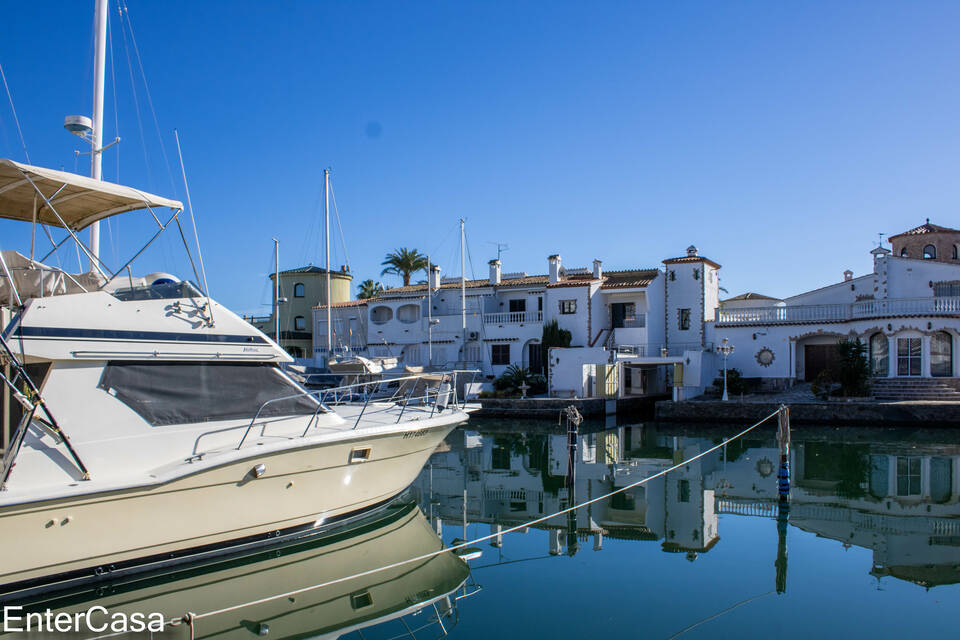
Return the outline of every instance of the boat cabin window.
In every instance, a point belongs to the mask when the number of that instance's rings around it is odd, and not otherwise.
[[[117,289],[111,293],[117,299],[124,302],[128,301],[162,299],[174,299],[203,297],[202,293],[188,281],[181,282],[167,282],[138,287]]]
[[[252,419],[262,407],[260,417],[314,415],[319,404],[310,396],[300,396],[264,405],[267,401],[302,393],[302,389],[286,377],[273,365],[256,363],[110,361],[105,368],[98,386],[128,406],[153,426],[185,424],[233,419]]]

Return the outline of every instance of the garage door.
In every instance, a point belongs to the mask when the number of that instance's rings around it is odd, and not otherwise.
[[[838,354],[835,344],[826,344],[824,345],[806,345],[804,348],[804,380],[809,382],[814,380],[820,373],[829,367],[838,360]]]

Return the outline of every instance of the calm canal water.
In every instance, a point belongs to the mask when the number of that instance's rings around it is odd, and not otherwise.
[[[573,483],[567,435],[554,423],[474,420],[448,437],[417,478],[408,500],[332,536],[208,567],[187,569],[170,576],[97,589],[36,604],[74,612],[96,603],[115,611],[206,612],[338,579],[439,550],[442,546],[487,536],[605,494],[689,460],[674,472],[546,522],[476,544],[466,551],[467,563],[447,552],[414,563],[198,620],[194,638],[437,638],[447,634],[452,638],[869,638],[958,637],[957,609],[960,599],[960,432],[806,428],[794,430],[791,457],[793,480],[790,513],[778,510],[776,474],[779,455],[774,431],[758,431],[698,460],[692,459],[737,431],[735,427],[688,427],[640,424],[605,427],[583,424],[573,457]],[[183,625],[159,635],[187,639],[189,632]]]
[[[780,456],[774,431],[758,432],[644,485],[577,510],[575,521],[564,516],[504,538],[497,548],[484,542],[482,557],[472,561],[472,576],[484,589],[459,603],[460,620],[453,637],[600,637],[683,638],[754,637],[802,638],[819,637],[868,638],[935,636],[960,637],[956,615],[960,597],[960,435],[956,432],[807,428],[793,431],[792,500],[788,516],[777,509],[776,469]],[[435,453],[416,484],[426,514],[440,526],[443,540],[473,539],[558,510],[568,504],[566,435],[543,426],[476,421],[448,437],[445,450]],[[581,502],[632,483],[697,455],[737,431],[732,427],[701,428],[629,425],[582,434],[576,454],[574,501]]]

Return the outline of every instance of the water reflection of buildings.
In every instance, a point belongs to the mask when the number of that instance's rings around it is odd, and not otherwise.
[[[646,446],[633,435],[640,435],[640,430],[627,427],[580,436],[572,495],[567,480],[567,436],[519,434],[482,435],[471,431],[456,431],[448,439],[446,448],[435,453],[415,484],[422,494],[424,507],[436,526],[462,526],[469,522],[490,523],[492,533],[562,510],[571,504],[594,498],[668,468],[685,449],[658,445]],[[684,469],[578,510],[572,527],[564,516],[549,519],[538,527],[551,530],[549,553],[571,552],[561,533],[574,527],[579,541],[593,540],[593,549],[601,550],[604,537],[644,541],[663,541],[664,551],[697,553],[708,550],[718,541],[717,522],[712,491],[704,488],[702,462],[697,460]]]
[[[74,616],[96,604],[114,616],[160,612],[167,621],[188,613],[221,612],[198,620],[188,629],[183,625],[150,635],[159,638],[210,638],[239,640],[260,636],[284,638],[367,638],[375,626],[377,637],[416,637],[415,633],[425,629],[432,637],[444,636],[459,618],[457,601],[476,592],[478,587],[467,583],[470,567],[453,553],[444,553],[405,564],[393,565],[440,550],[442,544],[415,502],[395,503],[373,515],[322,536],[202,566],[183,566],[163,575],[138,576],[91,586],[73,592],[15,600],[28,611],[50,610]],[[92,629],[79,629],[89,638],[115,629],[100,630],[112,619],[94,614]],[[22,639],[51,637],[50,632],[18,632],[24,624],[6,630]],[[357,576],[384,567],[388,569]]]
[[[960,454],[960,444],[926,444],[877,438],[867,442],[846,443],[813,438],[795,442],[792,458],[795,479],[791,498],[790,523],[820,536],[874,551],[872,573],[876,577],[892,576],[927,587],[960,582]],[[766,470],[770,461],[777,459],[778,451],[771,443],[752,443],[752,447],[736,449],[736,459],[728,459],[724,470],[707,482],[719,481],[721,476],[729,484],[717,499],[718,512],[745,515],[774,515],[776,511],[776,486],[769,482],[756,482],[761,469]]]
[[[581,543],[593,538],[593,549],[602,550],[604,537],[642,541],[660,541],[663,551],[682,553],[691,561],[718,543],[720,514],[776,518],[778,513],[776,474],[779,452],[772,433],[734,444],[697,460],[690,459],[720,442],[712,433],[667,432],[637,425],[582,435],[577,450],[573,496],[568,488],[566,435],[514,433],[490,435],[460,430],[451,435],[443,449],[436,452],[416,483],[434,527],[465,526],[467,522],[490,523],[492,533],[559,511],[574,502],[587,500],[633,483],[686,460],[692,461],[671,473],[576,511],[576,518],[570,524],[564,516],[552,518],[537,526],[550,530],[549,553],[575,552],[563,531],[574,532]],[[795,432],[791,458],[794,480],[789,520],[794,526],[843,543],[873,550],[873,576],[892,576],[926,586],[960,582],[960,444],[906,444],[890,434],[851,444],[839,441],[836,435],[819,436]]]

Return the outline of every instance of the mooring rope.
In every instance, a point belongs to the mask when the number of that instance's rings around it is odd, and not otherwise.
[[[781,409],[777,410],[749,427],[744,429],[732,437],[688,459],[640,480],[616,489],[610,492],[556,512],[473,540],[460,543],[402,561],[309,586],[235,605],[197,614],[191,612],[179,617],[167,621],[165,625],[174,626],[189,622],[192,632],[196,621],[215,616],[316,590],[368,576],[410,564],[425,561],[437,556],[481,543],[546,521],[608,498],[661,477],[711,453],[726,446],[779,414]],[[88,640],[100,640],[125,634],[125,632],[94,636]]]

